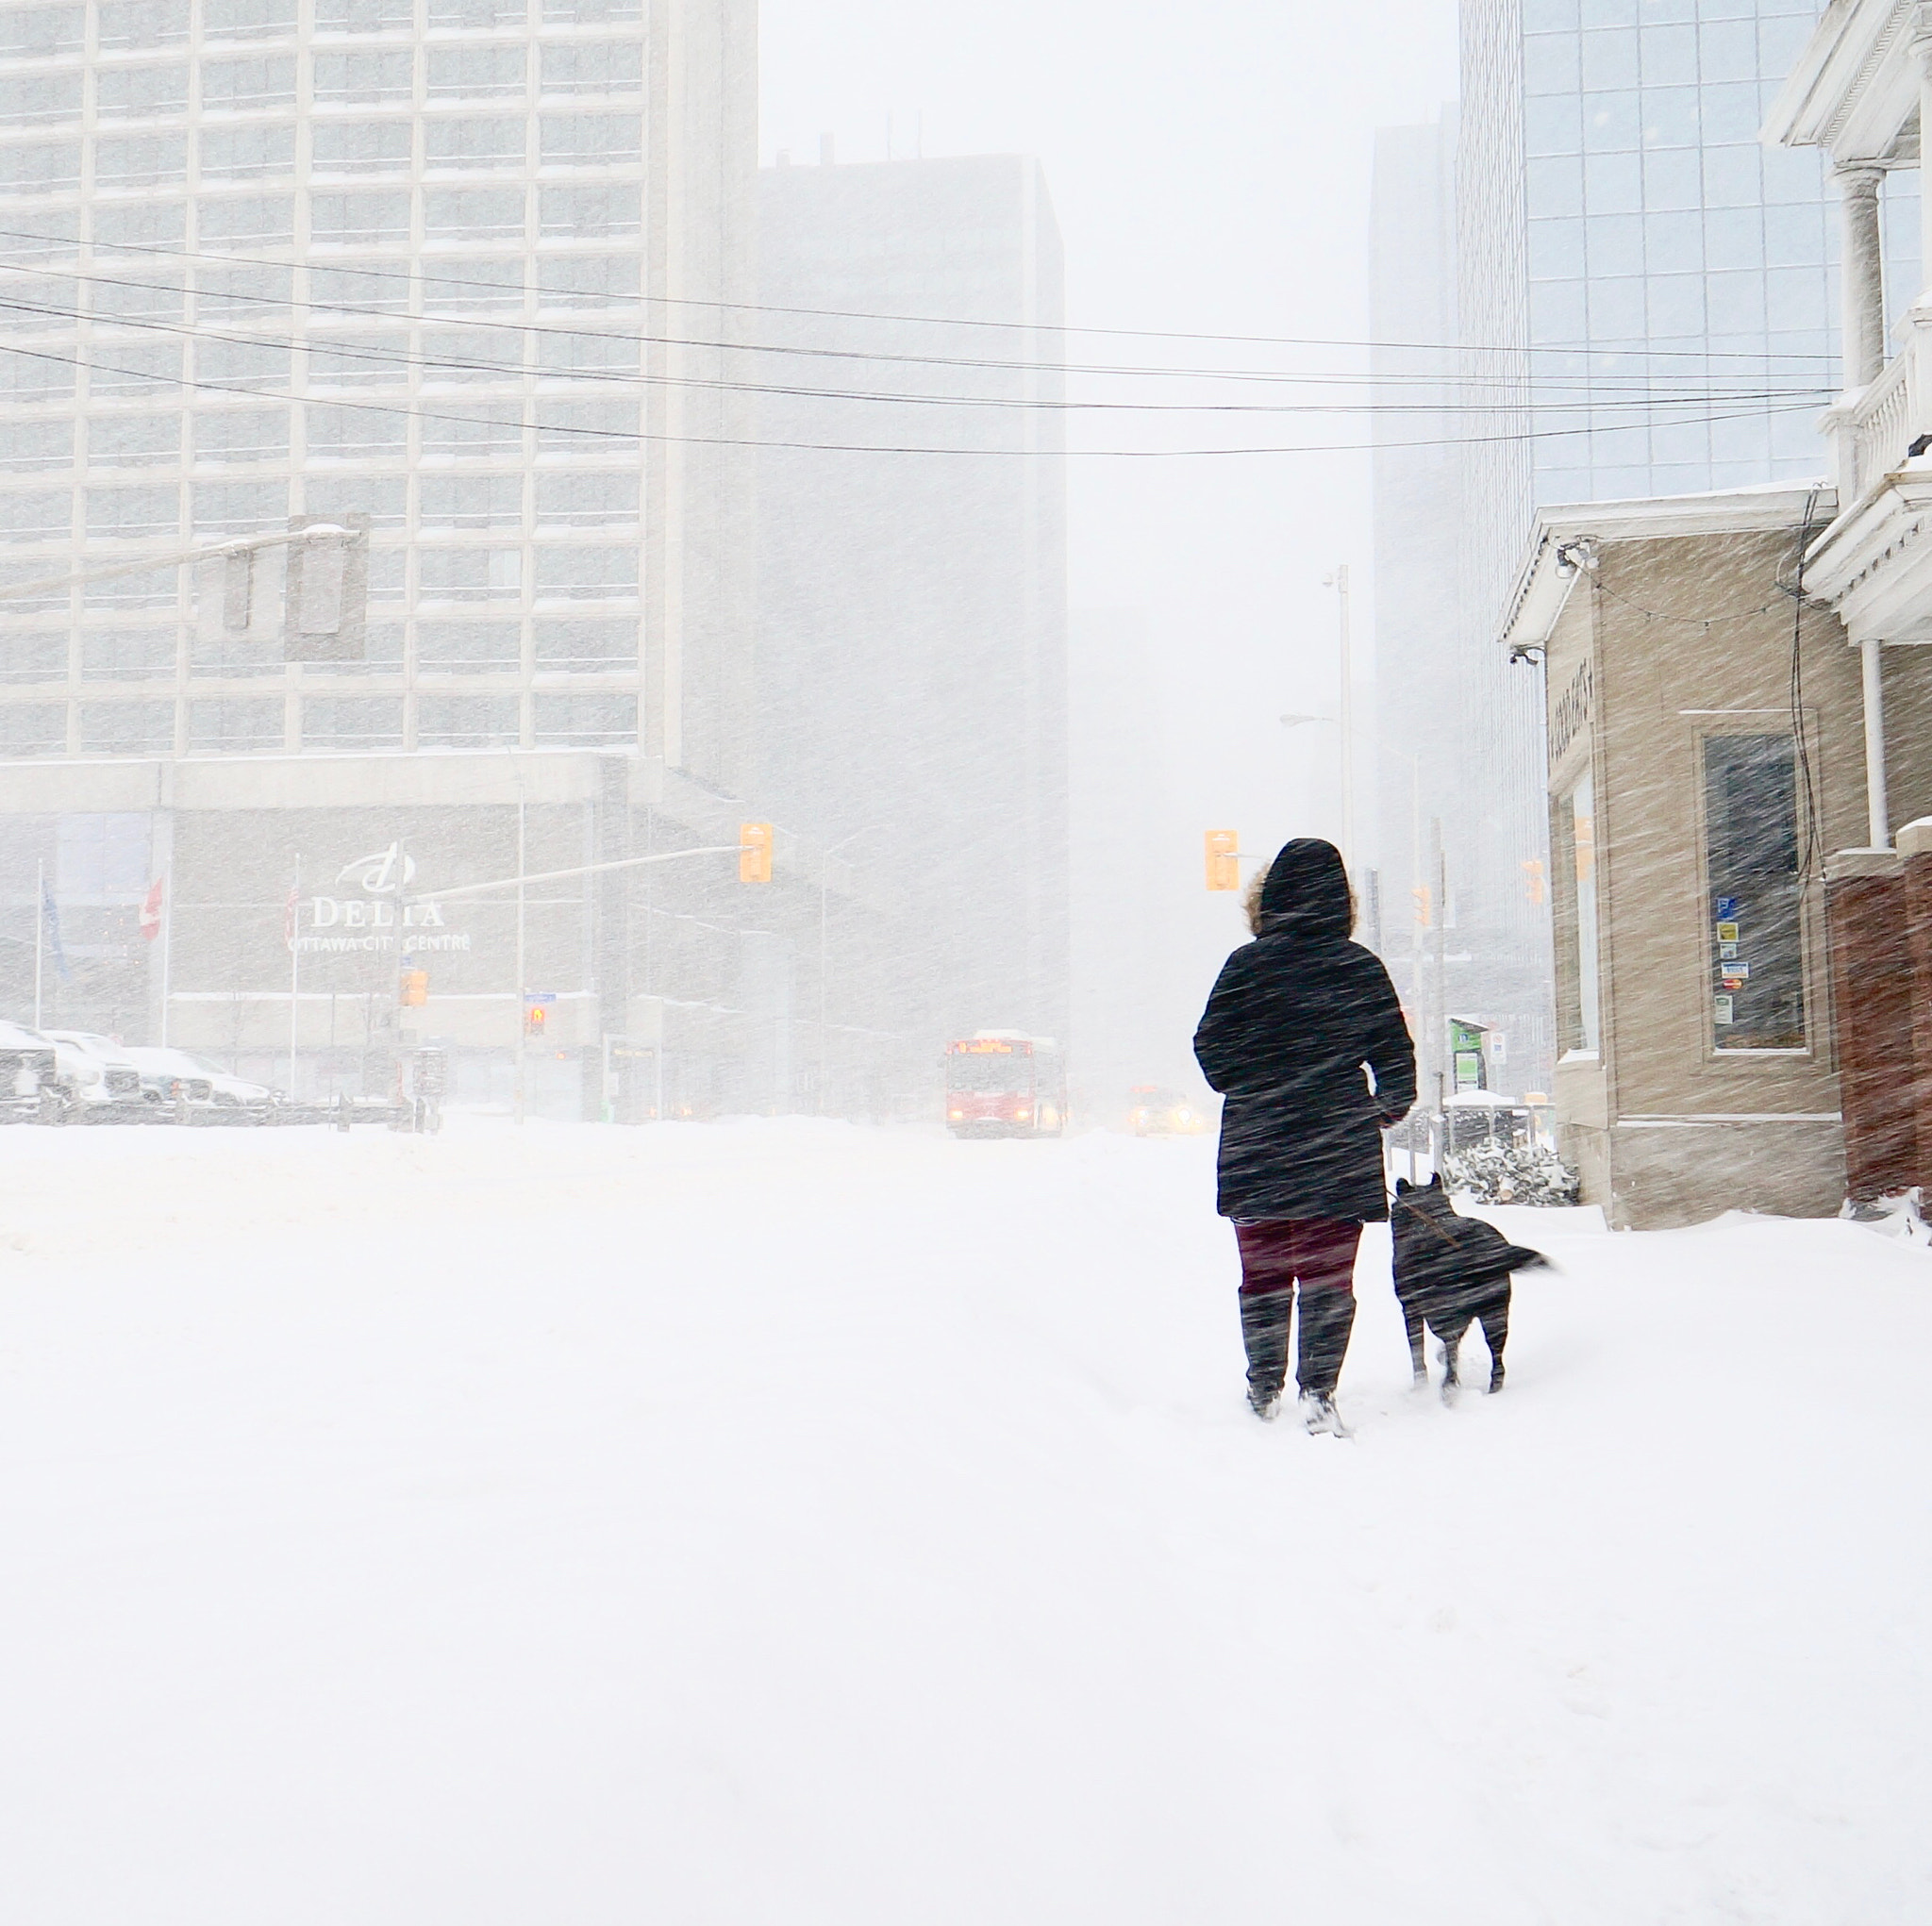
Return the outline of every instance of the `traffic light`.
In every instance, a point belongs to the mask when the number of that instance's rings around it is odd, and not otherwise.
[[[407,969],[400,973],[400,1004],[406,1007],[424,1007],[426,1004],[429,972],[421,969]]]
[[[1211,830],[1205,833],[1206,887],[1210,891],[1238,891],[1241,886],[1237,853],[1239,838],[1237,832],[1230,830]]]
[[[525,1037],[541,1039],[545,1034],[546,1015],[546,1006],[540,1003],[525,1004],[524,1019]]]
[[[742,883],[768,883],[772,878],[772,853],[774,827],[770,822],[746,822],[741,824],[741,838],[739,876]]]
[[[284,655],[287,660],[313,662],[359,661],[365,657],[370,514],[359,512],[339,518],[295,517],[298,527],[326,528],[331,532],[290,543],[286,549]],[[224,586],[224,614],[225,620],[242,590],[232,576]]]

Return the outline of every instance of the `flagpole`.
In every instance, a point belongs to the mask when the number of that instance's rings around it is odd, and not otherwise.
[[[46,900],[43,858],[37,858],[36,923],[34,983],[34,1027],[39,1030],[42,1021],[43,953],[46,918]]]
[[[288,915],[288,934],[291,957],[291,992],[289,1036],[289,1098],[293,1101],[295,1094],[298,1032],[300,862],[299,853],[295,864],[294,885]]]
[[[159,1045],[164,1048],[168,1046],[170,1026],[173,898],[172,857],[165,870],[162,906],[161,1009]]]

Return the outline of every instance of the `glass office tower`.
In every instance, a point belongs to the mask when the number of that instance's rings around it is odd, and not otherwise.
[[[1818,155],[1760,145],[1761,118],[1816,19],[1816,0],[1522,0],[1521,114],[1531,374],[1540,383],[1577,376],[1581,434],[1536,439],[1531,487],[1541,504],[1728,488],[1821,471],[1815,412],[1836,379],[1835,238]],[[1660,393],[1707,388],[1720,398],[1708,406],[1657,407]],[[1650,407],[1624,406],[1641,391]]]

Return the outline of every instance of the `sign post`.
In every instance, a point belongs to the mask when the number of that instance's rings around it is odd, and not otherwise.
[[[525,919],[526,898],[525,800],[520,774],[517,822],[517,884],[515,929],[515,966],[517,1006],[513,1097],[513,1121],[521,1127],[525,1115],[525,1041],[527,1025],[523,1015],[525,991]]]
[[[297,1071],[299,988],[299,926],[301,859],[298,852],[295,862],[294,878],[285,912],[285,934],[291,958],[289,1038],[288,1092],[291,1102],[294,1101]]]

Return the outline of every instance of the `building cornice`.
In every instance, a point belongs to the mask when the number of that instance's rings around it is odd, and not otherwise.
[[[1809,508],[1821,524],[1836,511],[1836,494],[1823,480],[1776,483],[1739,490],[1547,507],[1538,512],[1524,564],[1503,624],[1502,641],[1511,650],[1546,647],[1574,584],[1589,565],[1579,566],[1578,554],[1599,543],[1794,530]]]
[[[1760,137],[1767,145],[1823,147],[1839,166],[1898,164],[1907,158],[1905,134],[1918,114],[1920,81],[1918,45],[1932,39],[1932,8],[1923,0],[1831,0],[1768,113]]]

